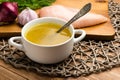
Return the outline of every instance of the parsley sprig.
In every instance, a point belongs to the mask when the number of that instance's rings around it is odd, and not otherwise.
[[[26,8],[27,7],[31,7],[29,8],[36,10],[34,9],[38,9],[42,7],[51,5],[54,1],[55,3],[55,0],[0,0],[0,4],[2,2],[8,1],[13,2],[17,2],[18,3],[19,11],[20,11]]]

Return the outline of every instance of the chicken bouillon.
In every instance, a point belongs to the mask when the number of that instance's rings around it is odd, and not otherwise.
[[[25,36],[28,40],[34,43],[41,45],[53,45],[62,43],[69,39],[71,37],[71,33],[70,32],[68,28],[67,30],[67,28],[60,32],[61,33],[56,33],[56,31],[62,26],[60,25],[55,23],[45,22],[46,23],[42,23],[34,25],[32,28],[28,29],[28,31],[26,31]]]

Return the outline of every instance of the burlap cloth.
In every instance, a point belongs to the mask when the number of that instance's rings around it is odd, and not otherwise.
[[[28,58],[25,56],[24,52],[20,51],[15,48],[10,46],[7,41],[6,39],[1,39],[0,42],[0,58],[6,62],[12,65],[16,68],[23,68],[27,70],[33,71],[36,73],[38,73],[52,76],[67,77],[71,76],[72,77],[77,77],[82,75],[88,75],[92,73],[96,73],[104,71],[120,65],[120,4],[116,3],[111,0],[109,0],[109,13],[111,20],[112,23],[114,27],[116,32],[115,37],[115,39],[110,41],[93,41],[95,40],[82,41],[74,45],[74,48],[72,54],[67,59],[62,62],[56,64],[48,65],[36,63],[32,61]]]

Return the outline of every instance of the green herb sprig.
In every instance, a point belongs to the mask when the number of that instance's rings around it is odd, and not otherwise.
[[[54,1],[55,3],[55,0],[0,0],[0,4],[2,2],[10,1],[8,2],[17,2],[18,3],[19,11],[20,11],[26,8],[27,7],[28,7],[35,10],[36,9],[38,9],[42,7],[51,5]]]

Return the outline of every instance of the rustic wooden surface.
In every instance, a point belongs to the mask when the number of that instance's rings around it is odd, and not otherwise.
[[[111,70],[103,72],[96,74],[92,74],[88,76],[84,77],[81,76],[81,77],[74,78],[70,77],[66,78],[52,77],[38,74],[34,72],[27,71],[23,69],[17,69],[12,66],[11,65],[4,62],[5,61],[0,60],[0,80],[120,80],[120,67],[114,68]],[[68,0],[71,1],[73,0]]]
[[[107,2],[98,2],[95,0],[85,0],[79,1],[81,0],[74,0],[76,1],[72,0],[68,0],[60,1],[62,0],[58,0],[53,4],[58,4],[63,5],[67,7],[78,8],[79,9],[83,6],[89,2],[92,3],[92,7],[90,12],[91,12],[95,13],[100,14],[108,18],[109,20],[108,22],[101,24],[97,25],[84,28],[81,28],[85,30],[87,34],[86,39],[90,39],[105,40],[110,40],[114,38],[114,36],[115,32],[109,18],[108,11],[108,0],[105,1]]]
[[[63,5],[67,7],[77,8],[79,9],[89,2],[92,3],[92,7],[91,12],[97,13],[103,15],[109,19],[108,12],[108,1],[106,0],[106,2],[103,2],[99,3],[101,2],[96,2],[96,0],[81,0],[83,1],[79,0],[66,0],[62,1],[60,0],[56,0],[56,2],[52,5],[56,4]],[[84,29],[86,31],[87,35],[88,36],[85,38],[91,39],[89,38],[93,39],[97,39],[98,38],[99,40],[104,39],[104,40],[108,39],[109,40],[114,38],[115,31],[114,30],[111,24],[110,19],[108,22],[101,24],[89,27],[83,28],[81,29]],[[0,37],[9,37],[19,35],[21,31],[21,27],[20,27],[15,23],[13,24],[4,26],[0,26]]]
[[[112,70],[107,71],[96,74],[92,74],[88,76],[84,77],[81,76],[81,77],[74,78],[70,77],[66,78],[52,77],[43,75],[37,74],[34,72],[27,71],[23,69],[16,69],[12,66],[3,62],[4,61],[0,60],[0,80],[120,80],[120,67],[112,69]]]

